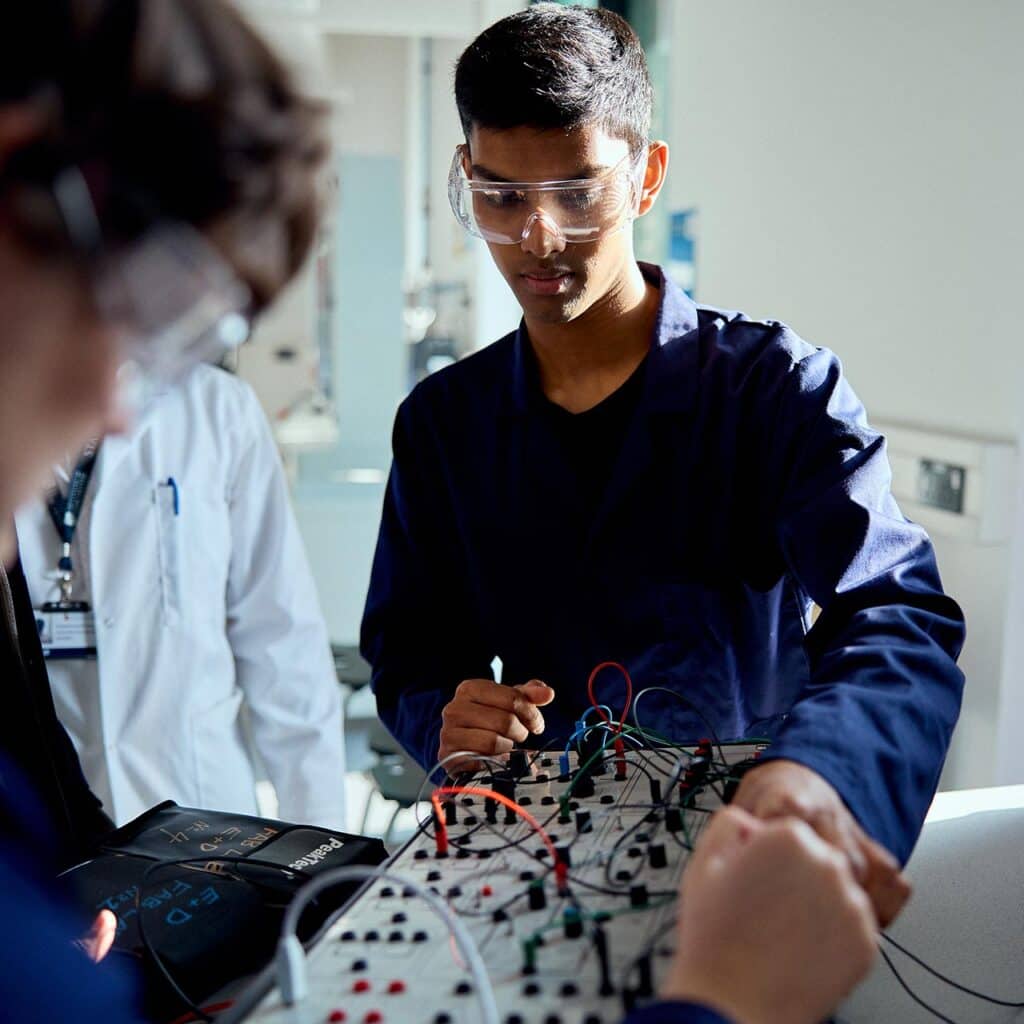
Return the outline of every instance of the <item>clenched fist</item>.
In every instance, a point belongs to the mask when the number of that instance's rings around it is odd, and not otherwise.
[[[537,679],[519,686],[506,686],[487,679],[469,679],[460,683],[453,699],[443,709],[438,757],[440,761],[459,750],[486,755],[504,754],[525,741],[530,734],[540,735],[545,729],[544,718],[539,708],[551,703],[555,696],[554,689]],[[467,758],[447,765],[449,771],[466,771],[479,769],[480,763]]]

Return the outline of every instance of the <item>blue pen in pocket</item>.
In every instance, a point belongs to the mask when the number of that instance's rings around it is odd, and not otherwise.
[[[165,621],[169,623],[176,621],[181,612],[181,594],[182,586],[180,556],[180,490],[173,477],[168,477],[165,482],[158,483],[154,491],[157,519],[157,531],[161,592]]]

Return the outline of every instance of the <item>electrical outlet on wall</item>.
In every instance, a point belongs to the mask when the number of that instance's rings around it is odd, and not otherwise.
[[[963,515],[967,471],[965,467],[945,462],[923,458],[918,460],[917,489],[917,500],[925,505]]]

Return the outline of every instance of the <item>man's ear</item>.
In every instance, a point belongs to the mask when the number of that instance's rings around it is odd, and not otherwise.
[[[669,148],[667,143],[662,141],[655,141],[649,144],[647,160],[638,209],[638,216],[643,216],[652,208],[666,180],[669,161]]]
[[[0,175],[13,154],[41,135],[44,129],[43,115],[37,106],[29,103],[16,103],[14,104],[0,104]]]

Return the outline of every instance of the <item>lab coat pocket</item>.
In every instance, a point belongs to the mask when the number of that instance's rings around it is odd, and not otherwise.
[[[180,519],[177,486],[171,481],[155,486],[153,493],[157,519],[157,536],[162,610],[165,623],[170,624],[177,622],[181,615]]]

